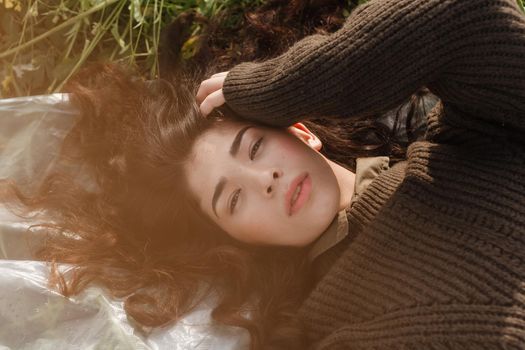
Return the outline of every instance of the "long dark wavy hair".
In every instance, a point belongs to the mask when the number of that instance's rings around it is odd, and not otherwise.
[[[114,65],[95,66],[81,74],[68,87],[71,103],[80,111],[80,117],[64,141],[59,158],[59,164],[86,163],[95,185],[88,188],[65,171],[58,170],[47,177],[34,193],[26,193],[8,178],[0,183],[2,200],[10,205],[12,210],[23,217],[40,209],[48,212],[54,221],[35,225],[46,229],[47,235],[43,244],[35,252],[35,257],[52,263],[51,283],[67,296],[77,294],[91,284],[102,285],[112,296],[124,298],[125,311],[139,326],[156,327],[175,322],[192,309],[212,290],[219,294],[218,303],[211,315],[218,323],[245,328],[251,336],[251,349],[304,349],[301,324],[294,313],[314,285],[306,255],[306,248],[251,246],[234,240],[200,213],[188,191],[182,169],[195,139],[217,122],[218,117],[201,118],[194,98],[199,82],[210,73],[227,69],[239,61],[269,57],[280,53],[315,27],[317,31],[333,32],[342,22],[342,11],[337,2],[270,1],[245,16],[244,30],[230,41],[243,39],[241,56],[228,55],[212,34],[215,26],[210,22],[208,35],[203,37],[201,49],[191,62],[182,63],[178,54],[185,35],[180,35],[196,16],[189,14],[177,18],[165,36],[164,48],[161,52],[163,79],[148,81],[139,78],[135,71]],[[353,170],[356,157],[388,155],[395,161],[403,159],[409,143],[419,136],[412,126],[427,112],[420,107],[427,90],[421,89],[397,109],[351,122],[317,119],[304,122],[323,140],[322,154]],[[65,275],[55,268],[57,262],[73,264],[73,270]],[[406,125],[406,141],[400,141],[398,125]],[[382,123],[386,116],[396,121],[392,125]],[[280,45],[272,45],[278,36]]]

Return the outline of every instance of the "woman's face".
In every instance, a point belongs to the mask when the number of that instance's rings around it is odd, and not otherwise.
[[[221,121],[196,139],[189,159],[184,168],[191,192],[198,200],[201,210],[220,227],[237,240],[252,244],[298,246],[304,246],[312,242],[323,233],[338,212],[340,196],[340,190],[335,176],[326,158],[318,152],[321,146],[319,139],[300,123],[286,129],[277,129],[246,123],[230,121]]]

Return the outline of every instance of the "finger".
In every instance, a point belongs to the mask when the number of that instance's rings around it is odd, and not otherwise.
[[[230,71],[226,71],[224,72],[216,73],[206,80],[202,82],[196,97],[199,103],[206,97],[206,94],[208,94],[212,92],[218,88],[222,88],[224,80],[220,81],[221,80],[215,80],[215,78],[221,78],[226,76],[229,72]],[[213,86],[211,85],[209,84],[213,84]]]
[[[214,74],[211,76],[212,78],[215,77],[221,77],[225,76],[230,72],[228,71],[224,71],[226,72],[222,72]]]
[[[216,91],[207,96],[203,102],[200,106],[201,113],[205,116],[206,116],[215,108],[220,106],[225,103],[225,100],[223,94],[222,89],[220,89]]]
[[[221,77],[214,77],[216,78],[211,78],[206,80],[201,83],[197,92],[196,98],[198,103],[199,103],[205,99],[207,95],[208,95],[213,92],[216,91],[222,87],[224,79]]]
[[[207,116],[213,109],[222,105],[226,102],[225,101],[223,94],[222,89],[220,89],[208,95],[204,100],[200,106],[201,113],[205,116]]]

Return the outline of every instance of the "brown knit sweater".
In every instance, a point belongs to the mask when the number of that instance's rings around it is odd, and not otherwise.
[[[316,35],[303,39],[280,57],[259,63],[244,63],[232,69],[225,80],[224,93],[229,107],[247,118],[272,125],[287,126],[306,117],[326,116],[349,118],[396,107],[423,85],[442,99],[429,115],[425,140],[412,143],[407,151],[407,160],[380,174],[347,212],[352,234],[334,248],[337,258],[298,311],[313,349],[525,349],[525,17],[515,0],[372,0],[354,10],[342,29],[331,35]]]

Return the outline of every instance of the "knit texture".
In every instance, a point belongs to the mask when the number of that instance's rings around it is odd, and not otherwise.
[[[301,40],[283,55],[265,62],[241,64],[232,69],[225,80],[224,93],[229,106],[245,118],[276,126],[288,126],[307,117],[351,118],[385,111],[397,106],[423,85],[441,99],[428,116],[425,139],[410,144],[405,161],[380,174],[347,212],[351,235],[335,248],[330,267],[298,311],[311,347],[317,349],[525,349],[525,17],[515,0],[372,0],[354,10],[342,29],[330,35],[315,35]]]

